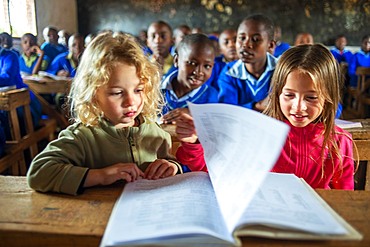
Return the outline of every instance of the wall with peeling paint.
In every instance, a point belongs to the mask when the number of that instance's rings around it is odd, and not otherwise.
[[[146,29],[151,22],[160,19],[166,21],[174,28],[181,24],[186,24],[192,27],[201,27],[205,33],[218,32],[228,27],[236,28],[243,18],[254,13],[261,13],[270,17],[273,21],[281,26],[283,31],[283,39],[292,44],[297,33],[302,32],[309,32],[313,34],[316,42],[320,42],[331,45],[335,36],[340,33],[347,35],[348,43],[355,46],[360,44],[361,37],[370,32],[370,0],[364,0],[237,0],[100,0],[77,0],[78,12],[79,31],[84,34],[101,30],[108,29],[115,31],[124,31],[137,35],[141,29]]]

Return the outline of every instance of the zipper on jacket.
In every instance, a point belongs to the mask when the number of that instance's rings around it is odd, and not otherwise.
[[[137,149],[134,141],[133,134],[133,130],[134,129],[130,128],[128,139],[130,147],[131,156],[132,158],[132,162],[135,163],[139,160],[134,158],[137,157]]]

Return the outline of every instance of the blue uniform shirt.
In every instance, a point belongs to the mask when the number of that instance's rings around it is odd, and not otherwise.
[[[162,113],[165,114],[170,111],[174,109],[181,108],[188,108],[187,101],[194,103],[200,104],[207,103],[218,103],[217,91],[213,87],[209,86],[206,82],[198,88],[191,91],[185,95],[179,98],[177,96],[173,90],[172,85],[172,81],[176,78],[178,74],[178,70],[175,70],[164,79],[161,84],[161,89],[163,93],[165,100],[165,106],[163,109]]]
[[[218,85],[220,89],[219,94],[219,102],[242,106],[247,108],[252,109],[254,104],[266,98],[269,92],[270,88],[270,84],[271,78],[276,66],[277,60],[275,57],[268,53],[267,54],[267,65],[265,70],[260,77],[257,79],[246,70],[244,63],[240,60],[238,60],[228,63],[224,68],[219,76]]]
[[[358,79],[356,75],[356,71],[357,67],[370,67],[370,52],[366,53],[362,50],[358,51],[360,52],[355,53],[352,57],[351,61],[349,64],[348,69],[348,73],[350,77],[350,86],[352,87],[356,87],[357,85],[357,81]]]

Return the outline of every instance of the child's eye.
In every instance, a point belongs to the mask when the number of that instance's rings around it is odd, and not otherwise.
[[[308,101],[314,101],[318,100],[318,96],[308,96],[306,97]]]
[[[204,66],[207,70],[212,69],[213,66],[211,65],[206,65]]]
[[[294,94],[290,93],[284,93],[284,97],[290,98],[294,98],[296,96]]]
[[[260,40],[261,39],[257,36],[253,36],[255,37],[252,37],[252,41],[255,42],[259,42]]]
[[[187,64],[192,66],[196,66],[196,63],[192,61],[187,61]]]
[[[144,88],[137,88],[136,90],[135,88],[135,93],[140,93],[144,91]]]
[[[117,96],[122,94],[124,92],[120,91],[116,91],[112,92],[109,92],[109,95],[113,96]]]

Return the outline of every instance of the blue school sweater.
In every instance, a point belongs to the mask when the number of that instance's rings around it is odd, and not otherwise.
[[[33,54],[29,57],[28,57],[23,54],[19,56],[19,61],[20,71],[28,74],[32,74],[32,72],[37,62],[39,56],[37,54]],[[48,57],[44,55],[42,63],[40,69],[41,71],[45,71],[47,69],[49,62],[49,61]]]
[[[351,60],[353,55],[352,52],[346,49],[345,49],[342,51],[341,51],[335,47],[334,47],[330,50],[334,57],[338,62],[340,64],[342,62],[344,62],[349,63]]]
[[[164,114],[174,109],[181,108],[188,108],[187,102],[190,102],[198,104],[209,103],[218,103],[217,91],[213,87],[209,86],[206,82],[198,88],[191,91],[185,95],[180,98],[178,98],[173,90],[172,85],[172,81],[176,78],[178,74],[178,70],[175,70],[164,79],[161,84],[161,89],[165,99],[165,105],[162,112]]]
[[[352,87],[356,87],[357,85],[357,81],[358,79],[356,75],[356,71],[357,67],[370,67],[370,52],[366,53],[362,50],[358,51],[360,52],[355,53],[352,57],[351,62],[350,62],[348,67],[348,71],[350,78],[350,86]]]
[[[20,74],[19,61],[17,55],[12,51],[0,47],[0,87],[16,85],[16,88],[28,88],[27,84],[24,84]],[[30,90],[30,100],[31,98],[30,107],[34,125],[36,128],[41,117],[41,104]],[[21,111],[17,111],[22,115],[23,114]],[[1,111],[0,110],[1,114],[6,114]]]
[[[52,62],[56,56],[60,54],[68,51],[68,49],[64,46],[60,44],[56,45],[52,44],[48,42],[44,42],[40,47],[40,49],[44,51],[44,53],[50,60]]]
[[[240,59],[226,64],[226,65],[219,76],[218,83],[220,89],[218,99],[219,97],[219,102],[242,106],[247,108],[252,109],[254,104],[266,98],[269,92],[271,78],[276,66],[277,60],[275,57],[268,53],[267,54],[267,65],[264,71],[261,76],[257,79],[246,70],[244,63]]]
[[[274,53],[274,56],[277,58],[281,56],[284,52],[290,48],[290,45],[287,43],[281,42],[280,44],[276,46]]]
[[[74,77],[76,72],[77,67],[74,63],[72,59],[72,54],[68,52],[64,52],[66,53],[59,54],[52,62],[47,70],[47,72],[48,72],[55,75],[61,70],[65,70],[69,72],[70,76],[70,77]]]

